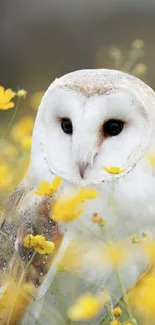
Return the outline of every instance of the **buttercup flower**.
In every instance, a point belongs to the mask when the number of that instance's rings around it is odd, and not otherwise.
[[[86,200],[95,198],[97,196],[97,192],[95,190],[91,189],[87,190],[86,189],[82,189],[76,194],[71,196],[67,196],[65,195],[59,198],[61,199],[57,200],[55,204],[52,208],[52,213],[51,218],[56,221],[61,222],[68,222],[73,220],[79,217],[83,212],[83,211],[81,208],[81,204],[85,202]]]
[[[22,98],[23,96],[25,98],[27,94],[27,93],[28,92],[23,89],[22,89],[17,92],[17,96]]]
[[[0,110],[7,110],[14,107],[15,105],[15,103],[11,101],[15,96],[17,94],[10,89],[6,89],[6,91],[3,86],[0,86]]]
[[[126,169],[121,169],[121,168],[117,166],[107,167],[103,166],[103,169],[109,173],[112,174],[118,174],[122,173],[126,171]]]
[[[71,306],[68,311],[68,318],[74,321],[85,321],[93,318],[99,314],[103,305],[100,297],[96,297],[94,296],[90,293],[87,293],[82,296],[78,298],[75,304],[76,305]]]
[[[38,188],[35,192],[35,194],[42,196],[50,196],[56,192],[59,188],[61,184],[62,180],[62,178],[58,176],[54,178],[52,183],[50,184],[49,182],[45,181],[41,183],[38,187]]]
[[[23,245],[27,248],[32,248],[37,252],[40,254],[53,253],[54,249],[55,249],[55,245],[54,243],[50,241],[46,241],[44,236],[43,235],[39,235],[33,236],[32,234],[28,234],[24,239],[23,241]]]
[[[120,307],[115,307],[113,311],[114,316],[116,317],[120,317],[120,316],[122,313],[122,311]]]

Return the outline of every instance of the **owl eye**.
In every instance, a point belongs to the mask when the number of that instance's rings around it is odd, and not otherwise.
[[[111,119],[106,122],[105,123],[103,127],[104,135],[107,136],[116,136],[121,133],[121,130],[122,132],[124,126],[124,122],[120,120],[115,119]]]
[[[61,127],[64,132],[64,133],[68,134],[72,134],[73,130],[72,123],[70,119],[68,118],[62,118],[61,123]]]

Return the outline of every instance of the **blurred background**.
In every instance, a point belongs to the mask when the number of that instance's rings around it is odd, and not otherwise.
[[[150,82],[153,83],[155,79],[155,67],[154,63],[155,45],[154,39],[155,23],[155,0],[25,0],[0,0],[0,64],[1,82],[6,86],[15,88],[19,86],[31,91],[47,88],[54,78],[73,70],[87,68],[105,67],[109,68],[113,67],[111,60],[106,53],[106,48],[111,45],[119,47],[124,51],[127,50],[133,39],[140,38],[145,42],[146,50],[146,61],[149,71]],[[97,53],[103,46],[105,49],[102,60],[97,60]]]
[[[155,49],[154,33],[155,29],[155,0],[25,0],[0,0],[0,84],[6,88],[11,88],[16,91],[24,88],[27,92],[26,99],[21,99],[17,106],[6,111],[0,110],[0,136],[1,164],[3,168],[0,167],[0,187],[4,195],[4,183],[10,192],[22,177],[26,161],[27,166],[31,142],[31,136],[34,120],[41,97],[51,82],[57,77],[74,70],[88,68],[116,68],[136,75],[155,88],[155,67],[154,63]],[[2,181],[5,173],[10,181]],[[4,173],[4,166],[7,166],[7,172]],[[16,105],[19,99],[15,99]],[[18,176],[16,171],[18,167]]]

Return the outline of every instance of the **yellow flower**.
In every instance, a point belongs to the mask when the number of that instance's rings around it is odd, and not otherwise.
[[[85,201],[87,199],[91,199],[96,198],[97,194],[97,192],[93,189],[81,189],[79,193],[79,202]]]
[[[24,239],[23,241],[23,245],[27,248],[32,248],[37,252],[40,254],[53,253],[54,249],[55,249],[55,245],[54,243],[50,241],[46,241],[44,236],[43,235],[39,235],[33,236],[32,234],[28,234]]]
[[[118,174],[122,173],[126,171],[126,169],[121,169],[121,168],[117,166],[105,167],[103,165],[103,169],[109,173],[112,174]]]
[[[52,183],[50,184],[49,182],[45,181],[41,183],[38,187],[38,190],[35,191],[35,194],[42,196],[50,196],[54,194],[59,188],[61,184],[62,180],[62,178],[57,176],[57,177],[54,178]]]
[[[144,315],[149,317],[153,317],[154,320],[155,312],[155,274],[152,275],[148,273],[142,277],[134,288],[130,290],[128,295],[129,301],[131,305],[135,310],[139,312],[141,316]]]
[[[118,320],[114,320],[110,322],[110,325],[121,325],[121,321],[120,323]]]
[[[15,96],[17,94],[10,89],[6,89],[6,91],[3,86],[0,86],[0,110],[9,110],[7,109],[11,108],[15,106],[15,103],[10,100],[13,99]]]
[[[30,150],[32,143],[32,137],[30,136],[25,136],[25,137],[21,139],[21,145],[24,150]]]
[[[85,321],[89,320],[93,318],[99,314],[103,305],[100,298],[101,297],[97,297],[93,296],[91,293],[87,293],[77,299],[76,303],[68,309],[68,318],[74,321]]]
[[[95,198],[97,196],[97,192],[95,190],[91,189],[88,190],[82,189],[76,194],[71,196],[67,196],[65,195],[59,198],[61,199],[57,200],[55,204],[52,208],[52,212],[51,219],[52,219],[59,222],[68,222],[73,220],[79,217],[83,212],[83,211],[79,205],[80,205],[86,201],[86,200]]]
[[[131,241],[132,244],[136,244],[140,242],[140,241],[137,235],[136,234],[132,236]]]
[[[122,313],[122,311],[120,307],[115,307],[113,311],[113,315],[116,317],[120,317],[120,316]]]
[[[31,235],[33,234],[28,234],[24,239],[23,244],[25,247],[30,248],[34,247],[36,243],[35,236]]]
[[[23,96],[25,98],[27,94],[27,92],[23,89],[22,89],[17,92],[17,96],[22,98]]]

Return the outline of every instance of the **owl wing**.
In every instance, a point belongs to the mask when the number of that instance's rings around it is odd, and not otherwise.
[[[47,240],[55,243],[55,255],[56,255],[62,240],[62,235],[56,222],[52,221],[50,217],[50,212],[52,201],[52,197],[42,197],[34,194],[34,189],[27,184],[27,182],[23,181],[12,194],[1,217],[0,224],[0,285],[1,283],[0,290],[1,299],[5,298],[6,294],[8,298],[5,302],[3,310],[0,316],[0,325],[4,325],[10,317],[9,324],[18,324],[29,303],[31,304],[36,298],[40,287],[44,280],[48,272],[54,257],[54,254],[43,254],[35,253],[33,249],[24,247],[23,242],[24,237],[28,234],[39,235],[43,235]],[[14,306],[12,313],[8,315],[8,311],[13,304]],[[11,300],[15,299],[14,304]]]

